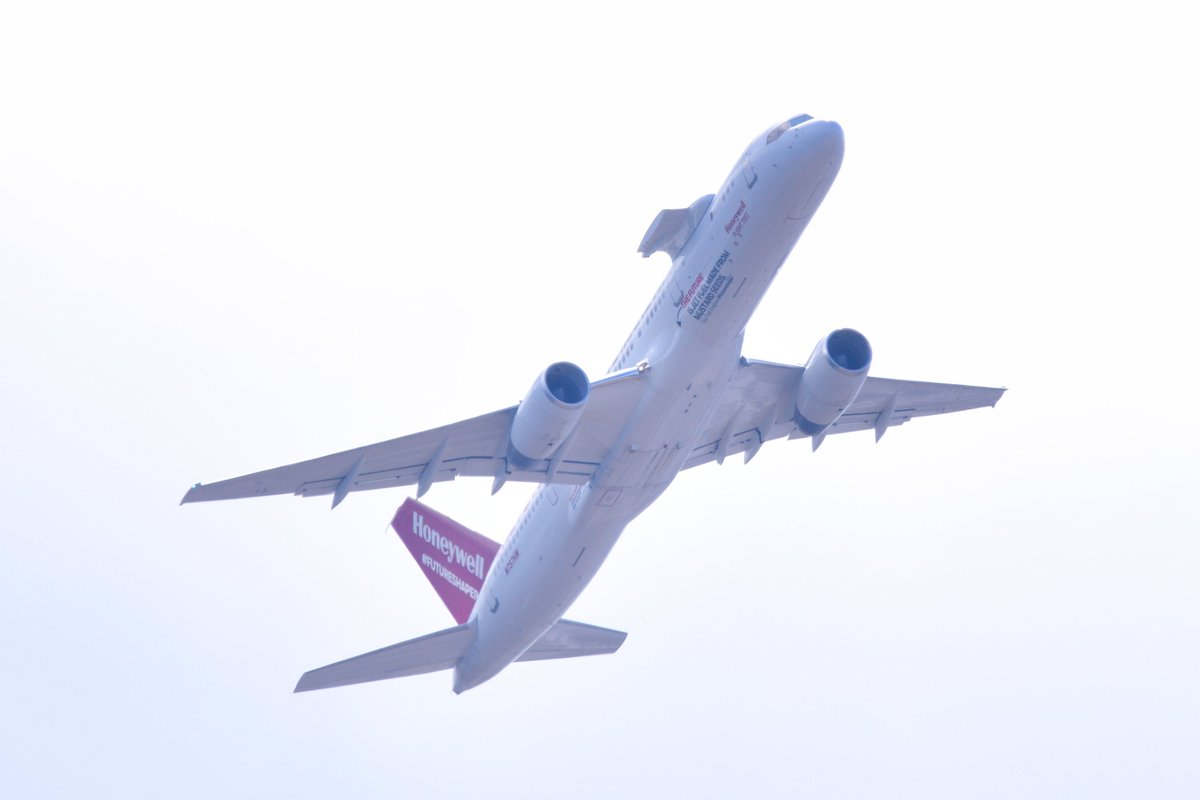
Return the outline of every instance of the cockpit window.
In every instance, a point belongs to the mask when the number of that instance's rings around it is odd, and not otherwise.
[[[775,141],[781,136],[789,130],[814,118],[810,115],[806,114],[794,117],[779,125],[768,134],[766,142],[769,144]]]

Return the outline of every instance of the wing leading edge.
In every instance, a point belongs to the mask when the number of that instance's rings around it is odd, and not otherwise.
[[[743,359],[728,388],[721,404],[685,465],[685,469],[713,461],[722,462],[726,456],[741,453],[748,462],[766,441],[786,437],[790,439],[809,437],[794,422],[794,404],[803,367]],[[1004,393],[1005,389],[869,377],[855,400],[822,436],[853,431],[874,429],[877,441],[888,428],[900,425],[914,418],[994,406]]]

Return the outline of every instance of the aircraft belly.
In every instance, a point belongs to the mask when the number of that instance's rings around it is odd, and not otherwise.
[[[537,506],[531,516],[516,527],[496,559],[472,619],[477,629],[476,643],[459,664],[456,685],[467,687],[491,677],[520,656],[558,621],[595,575],[629,522],[663,493],[684,465],[696,438],[719,401],[740,354],[740,336],[733,338],[728,350],[687,365],[677,358],[662,361],[653,373],[652,389],[626,430],[623,442],[589,486],[557,486],[538,491],[558,499]]]
[[[592,495],[600,492],[595,503],[603,508],[614,504],[605,500],[602,490],[615,489],[653,491],[648,501],[659,495],[678,473],[721,397],[737,365],[741,350],[742,336],[724,330],[723,342],[713,345],[685,336],[666,357],[654,363],[649,374],[649,391],[632,418],[622,438],[593,480]]]
[[[561,486],[555,489],[561,499],[553,506],[540,508],[524,529],[516,529],[497,557],[470,622],[476,626],[476,640],[456,669],[456,684],[461,690],[483,682],[517,659],[558,621],[596,573],[628,522],[628,517],[571,513],[568,493],[585,487]]]
[[[681,470],[699,434],[718,404],[738,361],[743,337],[726,332],[724,346],[715,349],[694,341],[692,347],[676,347],[649,372],[650,390],[631,420],[619,444],[589,485],[546,487],[536,493],[532,513],[522,519],[497,556],[470,621],[476,626],[476,641],[456,668],[455,686],[461,690],[485,681],[518,658],[556,623],[593,578],[629,522],[661,495]]]
[[[763,173],[741,183],[736,173],[676,259],[664,289],[674,301],[675,313],[644,320],[635,331],[637,343],[617,360],[624,366],[643,359],[649,366],[649,388],[618,440],[588,485],[557,488],[558,502],[542,508],[513,532],[497,558],[471,620],[477,625],[476,643],[456,668],[456,687],[475,685],[500,671],[538,640],[561,616],[591,580],[628,523],[655,500],[674,480],[721,400],[738,365],[745,326],[821,200],[840,161],[840,137],[836,155],[788,175]]]

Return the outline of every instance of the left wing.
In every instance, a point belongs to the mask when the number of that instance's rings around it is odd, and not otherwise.
[[[743,359],[732,379],[720,406],[685,464],[685,469],[715,460],[719,463],[730,455],[744,452],[747,463],[766,441],[784,437],[791,439],[808,437],[794,422],[794,403],[803,367]],[[1005,389],[869,377],[856,399],[822,436],[814,440],[814,450],[826,435],[874,428],[877,441],[889,427],[902,424],[915,417],[942,414],[996,405]]]
[[[292,494],[306,497],[332,494],[334,507],[351,491],[417,484],[419,497],[435,482],[452,480],[461,475],[493,477],[495,489],[506,481],[545,482],[551,477],[559,484],[583,484],[589,481],[620,435],[621,430],[642,396],[644,370],[635,368],[606,376],[590,384],[588,400],[575,432],[551,458],[533,462],[528,468],[518,469],[507,462],[509,434],[516,406],[411,435],[209,484],[197,484],[185,494],[182,503],[283,494]]]

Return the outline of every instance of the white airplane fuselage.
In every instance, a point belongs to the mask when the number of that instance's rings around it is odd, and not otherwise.
[[[461,692],[488,680],[524,653],[563,615],[600,567],[626,526],[670,485],[692,451],[738,365],[745,326],[836,176],[844,153],[842,131],[834,122],[797,118],[756,137],[712,201],[614,363],[611,372],[644,364],[647,392],[616,443],[587,486],[545,484],[537,490],[496,557],[468,622],[475,630],[475,640],[454,669],[454,691]]]

